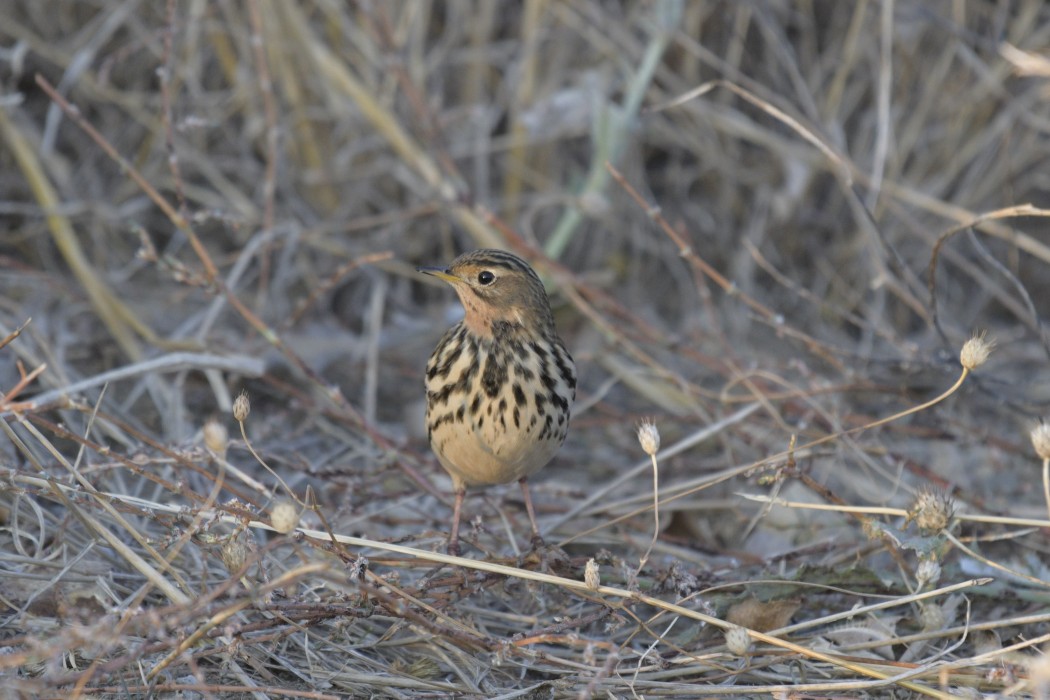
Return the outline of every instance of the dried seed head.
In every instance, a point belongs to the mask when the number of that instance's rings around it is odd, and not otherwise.
[[[239,423],[243,423],[247,418],[250,412],[250,402],[246,390],[242,390],[236,399],[233,405],[233,413],[234,417]]]
[[[240,571],[248,559],[249,551],[249,546],[238,537],[232,537],[220,548],[220,557],[227,570],[232,574]]]
[[[964,345],[960,353],[960,362],[965,369],[973,371],[986,362],[996,345],[996,340],[988,338],[986,332],[982,331],[974,334]]]
[[[870,540],[879,540],[884,536],[885,532],[879,525],[879,522],[870,517],[863,517],[861,523],[862,531],[865,537]]]
[[[928,533],[935,533],[940,532],[947,528],[954,514],[954,504],[950,496],[936,493],[929,489],[923,489],[918,495],[909,513],[909,519],[914,521],[921,531]]]
[[[211,452],[221,458],[225,458],[229,440],[229,436],[226,426],[218,419],[213,417],[206,422],[203,428],[203,437],[205,445]]]
[[[1050,423],[1042,421],[1034,428],[1033,428],[1030,435],[1033,446],[1038,456],[1044,460],[1050,460]]]
[[[942,608],[936,604],[919,602],[919,618],[923,631],[935,631],[943,629],[946,623],[946,617]]]
[[[594,591],[598,590],[600,583],[599,566],[595,559],[591,557],[586,564],[585,569],[585,575],[584,579],[587,586],[590,590]]]
[[[750,636],[745,628],[738,626],[732,626],[724,632],[726,644],[729,651],[738,656],[743,657],[749,653],[751,645],[751,640]]]
[[[298,524],[299,519],[299,515],[295,505],[289,501],[282,500],[276,503],[271,510],[271,524],[279,533],[286,534],[295,529]]]
[[[923,559],[919,564],[916,571],[916,576],[918,584],[920,590],[928,587],[932,587],[936,585],[941,575],[941,567],[935,559]]]
[[[646,419],[639,424],[637,431],[637,437],[642,448],[648,455],[653,456],[659,451],[660,443],[660,435],[658,430],[653,421]]]

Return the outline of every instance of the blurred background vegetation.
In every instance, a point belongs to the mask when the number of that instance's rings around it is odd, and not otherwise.
[[[626,693],[632,672],[652,696],[728,679],[695,657],[723,641],[710,628],[666,638],[634,619],[561,591],[497,590],[468,576],[433,587],[428,563],[363,552],[413,594],[394,605],[336,568],[284,586],[282,604],[314,605],[311,614],[263,612],[255,585],[316,560],[350,564],[360,552],[252,532],[284,489],[260,459],[300,498],[313,498],[303,526],[442,551],[449,485],[422,437],[422,369],[432,346],[461,311],[451,293],[413,272],[479,246],[509,248],[528,258],[549,284],[559,327],[581,371],[571,437],[534,487],[542,522],[568,555],[564,576],[580,579],[588,557],[604,562],[614,585],[637,586],[723,614],[742,599],[788,600],[797,620],[848,610],[862,593],[913,593],[919,560],[937,560],[945,584],[988,573],[997,579],[973,600],[972,623],[989,622],[1003,645],[1048,634],[1047,620],[996,624],[1047,607],[1047,502],[1028,435],[1050,402],[1047,197],[1050,148],[1050,9],[1040,0],[720,1],[480,0],[369,2],[250,0],[15,0],[0,10],[0,337],[25,327],[0,353],[0,391],[5,392],[3,576],[15,582],[5,595],[6,674],[26,693],[137,694],[140,676],[217,610],[165,591],[98,529],[111,532],[193,599],[255,601],[238,615],[240,656],[216,633],[163,671],[171,688],[197,692],[247,686],[402,696],[454,693],[488,697],[531,686],[550,698]],[[958,512],[1033,519],[1033,526],[955,524],[953,532],[984,554],[955,547],[939,533],[907,542],[904,520],[762,506],[739,492],[810,502],[906,509],[928,488],[951,498]],[[479,557],[516,557],[526,522],[514,487],[475,493],[467,501]],[[959,378],[958,348],[979,328],[999,340],[993,357],[944,402],[904,419],[785,457],[787,447],[865,425],[938,396]],[[647,570],[628,576],[652,536],[651,479],[634,427],[652,417],[663,435],[661,537]],[[232,432],[224,484],[201,430],[215,416]],[[250,454],[228,410],[241,388],[251,394]],[[756,591],[750,579],[795,579],[841,589]],[[959,641],[948,632],[933,645],[888,655],[917,664]],[[552,618],[574,618],[591,647],[555,639]],[[996,688],[1038,688],[1024,657]],[[121,520],[79,489],[124,494]],[[731,677],[757,687],[789,672],[773,667]],[[229,543],[241,543],[248,578],[230,579]],[[913,608],[888,635],[927,628]],[[539,630],[551,636],[524,651],[505,642]],[[941,631],[962,623],[957,600],[944,604]],[[957,662],[983,652],[970,639],[945,656]],[[645,657],[655,647],[675,674]],[[359,607],[335,613],[329,595]]]

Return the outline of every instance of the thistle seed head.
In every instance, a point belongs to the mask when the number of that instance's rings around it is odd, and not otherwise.
[[[239,423],[243,423],[247,418],[250,412],[250,401],[246,390],[242,390],[234,402],[232,411],[234,417]]]
[[[209,450],[221,459],[225,458],[226,453],[229,441],[229,436],[228,431],[224,424],[218,419],[213,417],[206,422],[203,428],[203,437],[205,445]]]
[[[271,510],[271,524],[275,530],[282,534],[287,534],[294,530],[298,524],[299,520],[299,514],[295,505],[289,501],[282,500],[276,503]]]
[[[920,531],[931,534],[941,532],[947,528],[954,514],[954,504],[950,496],[936,493],[929,489],[923,489],[919,493],[909,513],[909,519],[914,520]]]
[[[737,656],[744,657],[749,653],[751,645],[751,639],[746,629],[735,625],[724,632],[726,644],[729,651]]]
[[[646,419],[639,424],[637,431],[637,437],[642,448],[648,455],[653,456],[659,451],[660,445],[660,433],[653,421]]]
[[[1030,436],[1035,451],[1039,457],[1044,460],[1050,460],[1050,424],[1045,421],[1042,421],[1031,431]]]
[[[987,337],[986,331],[980,331],[975,333],[970,339],[965,342],[960,353],[960,364],[969,371],[973,371],[986,362],[996,345],[996,341]]]

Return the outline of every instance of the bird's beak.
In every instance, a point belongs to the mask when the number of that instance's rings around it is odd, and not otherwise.
[[[449,273],[447,269],[438,267],[417,267],[416,270],[422,273],[439,278],[446,282],[453,283],[460,281],[458,277]]]

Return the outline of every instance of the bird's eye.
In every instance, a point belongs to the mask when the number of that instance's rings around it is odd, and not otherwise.
[[[477,278],[480,285],[490,285],[495,279],[495,275],[491,272],[486,270],[479,273]]]

